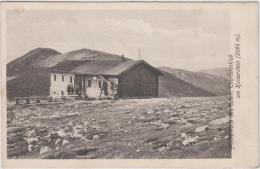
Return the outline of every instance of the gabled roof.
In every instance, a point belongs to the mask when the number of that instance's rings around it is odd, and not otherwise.
[[[148,63],[143,60],[138,61],[134,60],[128,60],[123,62],[122,62],[115,67],[114,67],[111,69],[109,69],[102,74],[105,75],[109,75],[114,76],[112,75],[117,76],[123,74],[123,73],[128,71],[135,67],[136,66],[140,64],[143,64],[150,68],[151,70],[160,75],[162,75],[161,71],[160,71],[152,66],[148,64]]]
[[[64,61],[59,63],[54,66],[50,69],[50,71],[55,72],[62,72],[67,73],[73,71],[73,70],[86,62],[86,60],[66,60]]]
[[[80,74],[98,75],[102,74],[106,71],[109,70],[123,62],[120,60],[90,60],[86,62],[73,70],[72,71],[73,73]]]
[[[150,68],[151,70],[160,75],[162,75],[162,73],[157,69],[153,67],[146,62],[142,60],[141,61],[131,60],[126,60],[122,62],[122,60],[67,60],[58,64],[51,69],[52,72],[57,72],[81,74],[96,75],[101,75],[118,76],[140,64],[144,64]]]

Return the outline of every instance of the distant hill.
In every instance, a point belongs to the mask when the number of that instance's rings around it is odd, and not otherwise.
[[[91,59],[100,60],[117,60],[122,59],[122,56],[112,54],[88,49],[82,49],[76,50],[62,54],[54,49],[44,48],[38,48],[31,51],[11,62],[7,64],[7,94],[8,98],[11,98],[19,96],[48,96],[49,94],[50,79],[49,74],[49,69],[58,63],[65,60],[80,60],[78,59],[87,60]],[[208,75],[203,73],[184,71],[186,70],[180,70],[163,67],[159,68],[163,71],[164,75],[160,77],[159,82],[159,97],[165,97],[174,96],[180,94],[187,96],[208,96],[221,95],[226,94],[228,81],[224,78],[212,75]]]
[[[160,97],[164,97],[177,96],[178,94],[182,94],[184,96],[198,97],[207,96],[215,96],[215,94],[211,93],[193,85],[179,78],[178,78],[170,73],[162,70],[163,76],[160,76],[159,81],[159,95]]]
[[[47,48],[37,48],[35,49],[30,51],[24,55],[12,61],[7,64],[7,75],[10,76],[17,76],[17,74],[22,74],[26,72],[29,72],[34,69],[39,68],[39,64],[44,60],[49,57],[51,57],[59,54],[61,53],[53,49]]]
[[[218,68],[208,69],[200,70],[199,72],[213,75],[220,76],[224,78],[229,79],[230,69],[226,67],[220,67],[222,68]]]
[[[48,95],[49,88],[50,84],[49,77],[49,72],[45,69],[38,66],[41,62],[41,61],[51,56],[53,56],[61,53],[57,51],[52,49],[46,48],[37,48],[31,51],[30,51],[24,55],[7,64],[7,94],[8,98],[10,98],[20,96],[43,96]]]
[[[217,76],[203,73],[199,72],[193,72],[185,70],[179,69],[175,69],[167,67],[160,67],[160,69],[171,74],[172,75],[178,78],[183,80],[188,83],[210,93],[217,95],[227,95],[229,92],[229,87],[228,89],[229,84],[229,80],[220,76]]]
[[[88,49],[78,49],[80,50],[76,50],[62,54],[57,55],[53,56],[50,56],[41,61],[39,65],[41,67],[51,67],[62,61],[67,60],[106,60],[115,60],[122,59],[122,56],[117,55],[99,51]]]

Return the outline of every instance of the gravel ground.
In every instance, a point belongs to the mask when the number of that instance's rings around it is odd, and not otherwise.
[[[227,97],[186,97],[181,99],[175,98],[130,99],[122,100],[106,100],[86,101],[80,100],[51,103],[34,103],[30,105],[16,105],[8,104],[8,115],[7,146],[8,158],[22,158],[33,159],[37,158],[60,159],[88,159],[105,158],[109,159],[120,158],[136,159],[140,158],[147,159],[157,158],[161,159],[182,158],[231,158],[231,136],[230,109]]]

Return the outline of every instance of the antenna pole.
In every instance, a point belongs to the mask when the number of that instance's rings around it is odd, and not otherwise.
[[[138,52],[138,56],[139,62],[141,57],[141,52],[139,47]]]

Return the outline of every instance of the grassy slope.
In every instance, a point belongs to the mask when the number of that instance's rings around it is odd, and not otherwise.
[[[214,93],[216,95],[225,95],[229,94],[229,83],[228,79],[218,76],[207,74],[199,72],[194,72],[178,69],[174,69],[167,67],[161,67],[159,68],[167,72],[176,77],[185,81],[190,84],[210,93]]]
[[[181,94],[184,96],[200,97],[205,96],[214,96],[214,94],[195,86],[183,80],[178,78],[171,74],[167,72],[163,71],[163,73],[164,75],[159,78],[159,96],[162,97],[166,97],[175,96],[179,94]]]
[[[220,119],[229,116],[230,111],[226,97],[210,97],[208,98],[184,98],[180,101],[175,99],[168,98],[138,99],[110,101],[78,101],[63,103],[30,105],[12,106],[8,107],[8,156],[14,159],[16,155],[20,158],[81,158],[85,159],[92,158],[195,158],[227,158],[231,157],[230,123],[228,122],[221,124],[211,124],[212,120]],[[187,145],[182,144],[185,138],[181,137],[182,133],[186,133],[190,138],[198,137],[197,141]],[[38,139],[35,143],[30,143],[33,147],[31,152],[28,152],[28,144],[25,136]],[[195,128],[206,125],[209,126],[207,130],[196,133]],[[69,143],[63,146],[59,143],[55,144],[58,139],[70,141]],[[51,149],[40,155],[40,149],[47,146]],[[61,132],[62,130],[65,134],[59,136],[56,132]],[[92,139],[95,135],[99,136],[99,139]],[[30,137],[27,133],[31,133]]]

